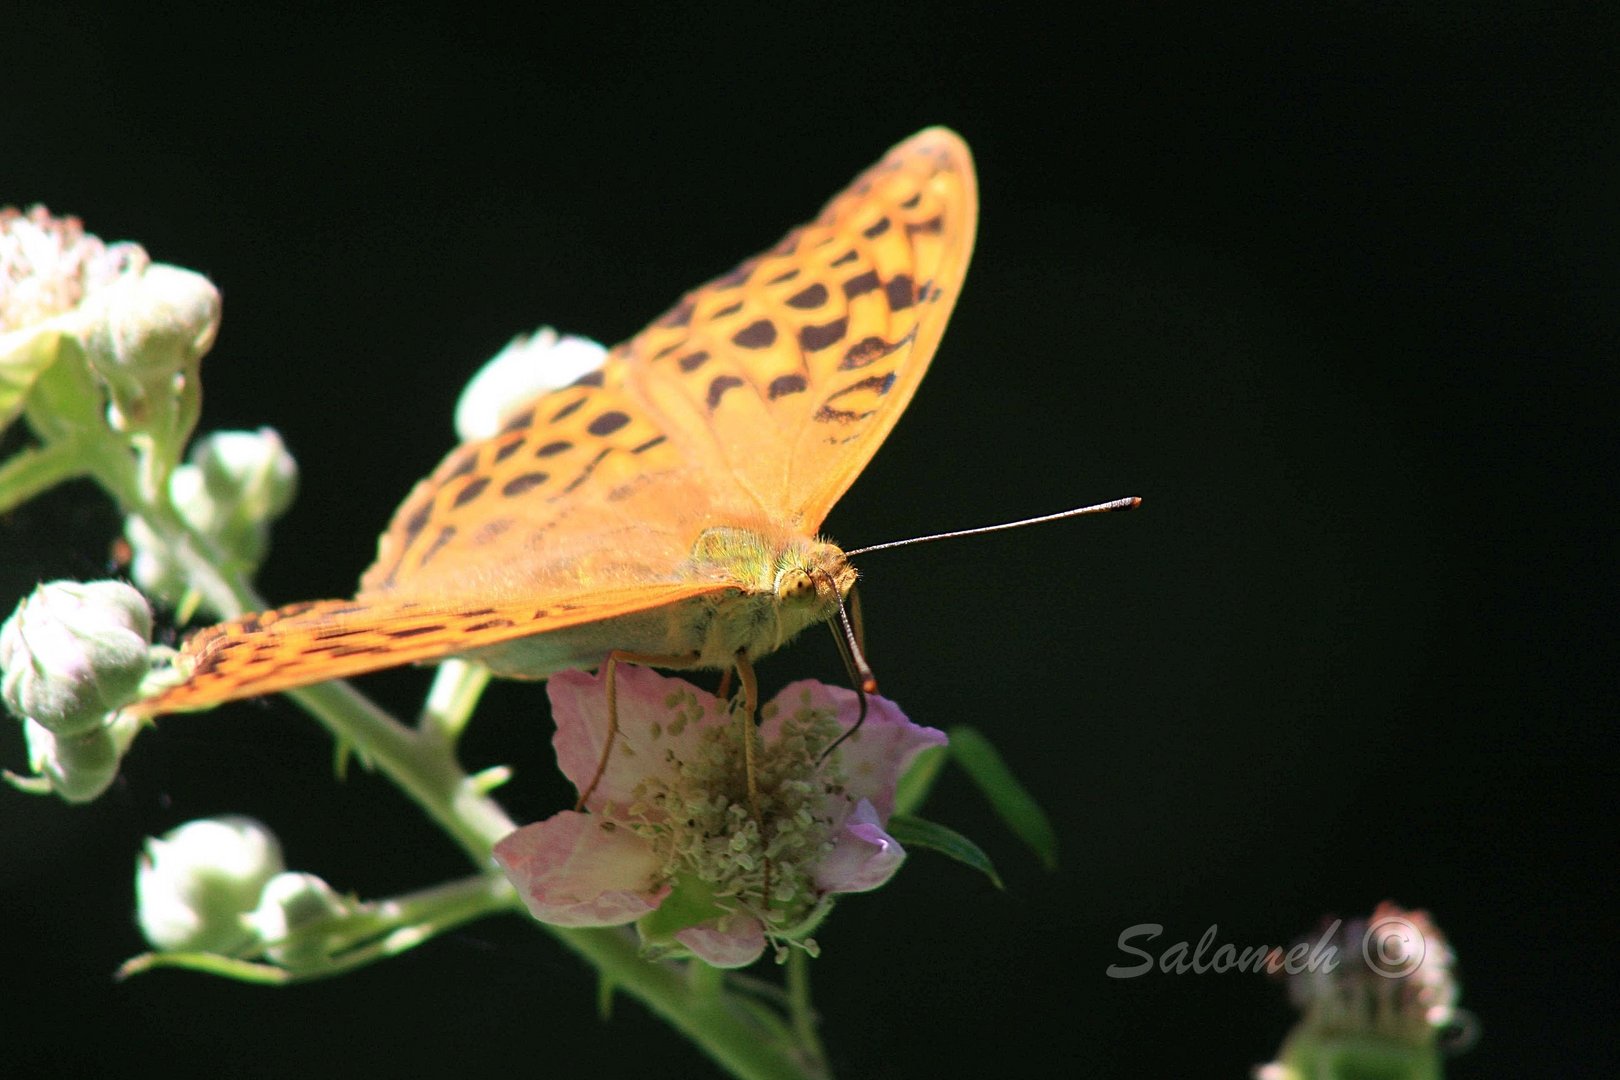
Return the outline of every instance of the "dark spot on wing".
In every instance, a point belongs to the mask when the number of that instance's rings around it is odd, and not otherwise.
[[[463,627],[465,632],[478,632],[491,629],[506,628],[516,625],[514,620],[506,618],[495,618]]]
[[[737,331],[730,340],[740,348],[751,349],[767,348],[775,342],[778,334],[774,325],[769,319],[760,319]]]
[[[417,510],[403,525],[405,546],[410,545],[420,533],[430,519],[432,510],[431,503],[427,503]]]
[[[690,372],[699,367],[710,358],[709,352],[701,350],[681,357],[678,363],[682,371]]]
[[[515,414],[502,425],[499,434],[509,434],[526,428],[533,422],[535,414],[533,408],[527,408]]]
[[[694,309],[691,301],[683,300],[658,320],[657,325],[668,327],[683,327],[689,324]]]
[[[661,434],[633,448],[631,453],[639,454],[655,447],[667,441],[667,436]]]
[[[786,300],[787,305],[794,308],[804,310],[812,310],[823,306],[829,298],[829,294],[825,286],[818,282],[806,287]]]
[[[383,631],[388,637],[396,639],[403,639],[440,632],[446,628],[440,624],[429,624],[421,626],[411,627]]]
[[[447,525],[443,527],[428,549],[423,553],[417,566],[424,566],[455,536],[457,531],[454,526]]]
[[[464,448],[457,451],[454,465],[450,469],[443,479],[446,481],[455,479],[469,474],[477,468],[477,452],[468,448]]]
[[[545,472],[528,472],[519,475],[506,482],[501,489],[501,494],[505,497],[515,497],[526,493],[547,483],[551,476]]]
[[[771,401],[791,394],[803,392],[807,387],[807,382],[804,376],[795,373],[777,377],[769,385],[767,395]]]
[[[453,507],[459,508],[474,500],[483,492],[490,482],[488,477],[478,477],[467,483],[456,495],[453,500]]]
[[[614,433],[626,426],[630,421],[630,417],[622,411],[612,410],[601,414],[593,419],[588,426],[588,431],[593,435],[599,437],[605,437]]]
[[[547,443],[536,450],[534,456],[543,458],[550,457],[571,449],[573,444],[565,440],[558,440]]]
[[[903,310],[913,305],[915,297],[914,280],[905,274],[899,274],[885,286],[886,296],[891,309],[897,311]]]
[[[868,366],[893,352],[896,347],[880,337],[870,336],[856,343],[849,348],[839,366],[841,370],[852,370]]]
[[[570,493],[586,481],[604,458],[613,452],[613,448],[609,447],[600,450],[575,478],[557,495],[552,497],[552,501]]]
[[[847,299],[852,299],[875,290],[880,287],[880,280],[876,270],[867,270],[867,271],[843,283],[843,290]]]
[[[801,347],[804,351],[813,352],[830,347],[843,339],[848,329],[848,317],[842,317],[820,326],[806,326],[801,329],[799,337]]]
[[[741,378],[731,375],[721,375],[715,377],[709,384],[707,395],[707,405],[711,412],[717,407],[725,393],[732,389],[743,386],[744,382]]]
[[[869,239],[874,239],[888,231],[890,227],[890,221],[887,217],[883,217],[872,225],[862,230],[863,236]]]

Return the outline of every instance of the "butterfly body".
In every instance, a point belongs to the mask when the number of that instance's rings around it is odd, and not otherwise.
[[[941,338],[971,255],[977,214],[976,182],[968,149],[955,134],[933,127],[901,143],[826,206],[817,219],[788,233],[777,245],[688,294],[641,333],[611,351],[599,369],[513,407],[497,433],[456,447],[399,507],[353,600],[323,600],[246,615],[193,634],[182,648],[175,685],[132,707],[142,715],[189,709],[405,664],[471,655],[505,676],[541,678],[567,667],[596,667],[613,651],[681,660],[678,666],[724,668],[736,658],[765,656],[811,624],[833,617],[856,577],[841,551],[816,535],[829,510],[866,465],[911,399]]]
[[[504,678],[539,679],[565,669],[595,666],[610,651],[683,658],[681,667],[720,670],[730,667],[740,651],[753,659],[775,652],[805,629],[831,618],[856,581],[856,572],[836,546],[779,532],[774,536],[758,529],[716,526],[701,533],[676,577],[685,582],[720,586],[715,590],[673,601],[664,606],[549,633],[526,636],[465,654]]]

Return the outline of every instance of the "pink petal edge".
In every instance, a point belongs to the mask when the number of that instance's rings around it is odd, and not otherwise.
[[[766,942],[762,924],[752,916],[741,914],[732,914],[716,920],[678,931],[674,937],[696,956],[711,966],[721,968],[740,968],[751,964],[764,953]]]
[[[906,855],[902,846],[883,830],[876,809],[864,798],[856,806],[833,841],[833,849],[815,867],[815,879],[823,893],[848,893],[869,891],[885,884],[896,872]]]
[[[646,841],[628,829],[604,829],[600,820],[579,812],[567,811],[515,830],[495,845],[494,856],[536,920],[559,926],[608,926],[629,923],[655,909],[670,891],[669,884],[653,884],[662,864]]]

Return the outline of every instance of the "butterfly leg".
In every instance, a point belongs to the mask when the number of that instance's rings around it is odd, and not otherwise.
[[[667,655],[635,653],[621,650],[611,651],[603,664],[606,676],[608,716],[608,732],[597,767],[589,783],[581,792],[576,802],[575,811],[582,811],[603,777],[618,735],[618,723],[616,681],[616,668],[619,663],[633,663],[651,667],[682,669],[693,667],[699,658],[698,654],[685,654]]]
[[[765,820],[762,813],[758,782],[758,766],[756,757],[758,694],[757,677],[745,649],[739,649],[735,655],[734,665],[744,697],[744,711],[741,719],[740,734],[743,741],[746,790],[751,812],[759,832],[759,840],[762,850],[768,850]],[[763,864],[762,905],[768,911],[771,899],[771,864],[767,853]]]

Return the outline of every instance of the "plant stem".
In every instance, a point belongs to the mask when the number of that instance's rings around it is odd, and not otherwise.
[[[827,1080],[829,1075],[819,1061],[776,1039],[748,1015],[729,994],[696,993],[687,975],[674,965],[650,963],[640,957],[632,933],[619,929],[549,929],[563,942],[584,957],[619,989],[641,1001],[739,1080]]]
[[[83,474],[86,470],[77,446],[64,441],[20,451],[0,466],[0,512],[6,512],[64,481]]]
[[[789,1016],[796,1036],[805,1053],[824,1070],[826,1060],[825,1054],[817,1029],[817,1020],[811,998],[809,975],[809,955],[799,949],[792,949],[788,956],[786,974]]]

